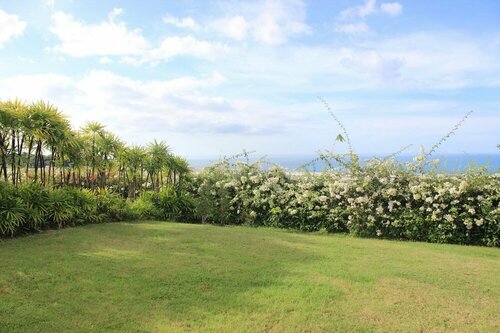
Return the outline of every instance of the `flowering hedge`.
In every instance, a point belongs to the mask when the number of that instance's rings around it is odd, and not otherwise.
[[[197,202],[197,213],[203,222],[218,224],[240,224],[269,226],[309,231],[348,232],[357,236],[399,239],[433,242],[500,246],[500,174],[489,174],[480,171],[458,174],[421,173],[411,167],[405,168],[391,160],[381,161],[374,160],[367,163],[365,167],[347,172],[333,170],[317,174],[293,174],[276,167],[263,171],[258,164],[239,163],[233,164],[225,161],[205,169],[197,175],[191,184],[191,191]]]

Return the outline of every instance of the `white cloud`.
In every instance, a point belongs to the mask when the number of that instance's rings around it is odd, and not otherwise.
[[[365,5],[360,6],[352,7],[346,9],[341,12],[340,17],[342,19],[363,18],[365,17],[376,13],[376,0],[366,0],[364,4]]]
[[[186,28],[194,30],[198,30],[200,28],[196,21],[191,17],[179,18],[169,15],[165,15],[163,18],[163,22],[167,24],[173,25],[180,28]]]
[[[246,38],[249,27],[249,24],[243,16],[237,15],[237,16],[222,18],[217,20],[212,23],[212,27],[216,30],[225,35],[233,39],[238,40],[242,40]]]
[[[402,13],[403,7],[400,3],[394,2],[396,3],[385,3],[381,4],[381,11],[391,16],[398,16]]]
[[[204,77],[181,77],[170,80],[141,81],[107,71],[92,70],[79,79],[74,79],[68,76],[55,74],[23,75],[0,79],[0,89],[4,98],[14,98],[19,97],[29,101],[41,99],[48,100],[61,108],[62,111],[68,114],[75,125],[79,126],[90,120],[96,120],[104,123],[127,139],[143,131],[145,125],[153,135],[166,130],[183,132],[198,131],[212,132],[222,130],[227,131],[233,129],[238,131],[249,132],[263,128],[257,123],[245,123],[244,118],[248,118],[255,111],[249,110],[247,115],[234,115],[237,111],[231,102],[222,97],[203,95],[201,90],[218,86],[226,79],[222,75],[216,72]]]
[[[72,79],[67,76],[50,73],[46,74],[18,75],[0,80],[0,89],[2,92],[3,98],[8,99],[19,98],[33,101],[40,99],[47,99],[54,103],[60,101],[60,97],[65,95],[74,89],[74,84]]]
[[[346,33],[347,34],[351,34],[355,35],[356,34],[360,34],[368,32],[370,29],[368,25],[364,22],[360,22],[358,23],[338,24],[336,25],[335,30],[338,32]]]
[[[60,43],[53,48],[54,51],[64,53],[75,57],[116,55],[129,55],[140,54],[149,47],[147,40],[143,37],[140,29],[129,30],[124,22],[116,22],[116,18],[124,12],[119,8],[115,8],[109,15],[109,20],[95,24],[88,24],[75,20],[72,16],[62,12],[57,12],[53,14],[50,29],[58,38]]]
[[[290,38],[301,35],[311,33],[312,29],[306,22],[305,3],[301,0],[262,0],[253,2],[238,2],[236,8],[232,8],[226,12],[226,16],[215,20],[210,24],[211,28],[228,37],[238,40],[242,40],[249,37],[258,42],[273,45],[286,43]]]
[[[376,0],[365,0],[364,4],[360,6],[352,7],[346,9],[342,11],[337,19],[337,23],[334,29],[338,32],[354,35],[355,34],[361,34],[370,31],[369,25],[365,22],[368,16],[381,13],[391,16],[398,16],[402,13],[403,7],[400,3],[395,2],[391,3],[382,3],[379,10],[376,5],[377,5]]]
[[[102,57],[99,59],[99,63],[103,64],[107,64],[112,63],[112,59],[111,59],[108,57]]]
[[[108,15],[109,20],[113,22],[116,18],[124,13],[124,10],[121,8],[113,8],[111,12]]]
[[[311,32],[311,29],[305,22],[305,4],[301,1],[288,1],[290,2],[266,0],[259,10],[259,14],[253,22],[253,36],[258,41],[269,44],[278,44],[286,42],[292,36]]]
[[[180,36],[166,37],[157,49],[152,52],[152,59],[168,59],[174,56],[182,54],[210,58],[214,57],[218,52],[222,51],[227,47],[224,45],[219,43],[215,43],[199,40],[191,36],[179,37]]]
[[[23,21],[16,15],[10,14],[0,9],[0,48],[7,42],[11,39],[15,37],[19,37],[24,31],[26,27],[27,23]]]
[[[55,0],[45,0],[44,2],[46,6],[50,8],[54,8],[55,2]]]
[[[389,91],[443,89],[455,89],[478,86],[498,86],[500,74],[499,47],[491,47],[491,38],[482,40],[462,34],[447,32],[428,32],[417,34],[406,34],[390,38],[384,38],[376,35],[370,40],[358,41],[354,44],[311,46],[289,46],[277,48],[261,48],[251,45],[231,50],[229,56],[211,64],[232,82],[252,82],[251,89],[245,90],[245,94],[253,94],[259,98],[268,99],[280,94],[290,96],[297,94],[309,93],[313,94],[346,91],[368,90],[377,91],[384,89]],[[260,86],[267,88],[259,90]]]
[[[350,68],[363,74],[374,74],[385,82],[390,82],[398,79],[401,75],[401,70],[404,64],[404,62],[396,57],[390,58],[382,55],[375,51],[363,52],[353,50],[347,54],[343,55],[341,62],[346,68]]]
[[[108,20],[97,24],[88,24],[77,21],[70,15],[57,11],[52,18],[53,23],[50,29],[60,40],[60,44],[51,49],[57,52],[64,53],[74,57],[101,56],[100,63],[104,64],[112,61],[111,56],[120,57],[121,62],[130,64],[139,65],[150,62],[167,61],[176,56],[186,55],[208,59],[214,59],[218,55],[228,50],[227,45],[217,42],[200,40],[190,35],[186,36],[173,36],[165,37],[157,47],[153,47],[143,35],[139,29],[128,29],[125,23],[116,21],[123,12],[121,8],[115,8],[108,14]],[[190,25],[188,21],[183,20],[175,23]]]
[[[229,47],[223,43],[200,40],[190,35],[186,36],[174,36],[164,38],[158,47],[145,51],[138,57],[128,57],[123,59],[123,62],[138,65],[145,63],[152,63],[162,61],[167,61],[176,56],[189,56],[213,60],[228,51]]]

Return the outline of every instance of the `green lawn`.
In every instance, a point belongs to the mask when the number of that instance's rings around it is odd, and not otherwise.
[[[0,242],[0,332],[181,332],[185,331],[242,332],[422,331],[500,332],[500,249],[363,239],[345,236],[304,234],[264,228],[223,227],[169,223],[139,222],[93,225],[56,231]]]

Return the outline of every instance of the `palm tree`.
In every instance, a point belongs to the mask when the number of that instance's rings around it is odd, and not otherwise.
[[[97,155],[99,159],[98,164],[99,168],[98,172],[100,180],[100,187],[104,187],[106,180],[110,178],[113,165],[116,158],[119,152],[123,145],[120,139],[114,134],[106,131],[102,131],[100,135],[97,139],[97,148],[96,146]]]
[[[96,164],[97,160],[97,150],[96,148],[98,136],[101,136],[104,130],[105,126],[97,122],[88,122],[81,130],[83,135],[86,139],[90,140],[91,145],[90,158],[90,162],[91,172],[89,175],[89,169],[87,164],[87,179],[90,179],[92,187],[94,187],[95,173]]]
[[[10,102],[2,102],[0,105],[0,137],[1,171],[3,174],[4,180],[7,181],[8,179],[8,158],[11,152],[15,152],[12,142],[15,142],[15,138],[12,134],[17,128],[19,118],[12,106]]]
[[[148,178],[150,178],[154,189],[158,192],[163,183],[163,170],[165,166],[167,166],[170,156],[170,149],[168,145],[163,141],[159,142],[155,140],[147,146],[147,151],[148,155],[147,166]]]
[[[67,175],[64,175],[64,166],[63,171],[62,178],[65,178],[68,185],[71,177],[73,185],[77,184],[80,186],[82,185],[81,178],[81,171],[85,164],[85,157],[83,153],[85,149],[85,139],[77,133],[71,131],[71,134],[66,142],[63,150],[63,154],[61,157],[63,167],[66,163],[70,169]]]
[[[184,176],[190,171],[189,164],[185,159],[179,156],[172,156],[170,160],[169,167],[169,173],[172,177],[172,185],[177,188],[177,191],[181,191],[182,187]]]
[[[22,117],[26,110],[26,106],[21,100],[15,99],[16,100],[4,102],[4,106],[8,111],[11,115],[9,127],[10,127],[10,166],[11,180],[14,185],[18,182],[19,178],[17,165],[18,163],[18,154],[20,160],[22,152],[21,134],[21,130],[20,126]]]
[[[59,112],[56,107],[43,101],[39,101],[29,106],[27,110],[27,117],[24,121],[23,127],[25,130],[25,135],[28,136],[28,152],[26,168],[26,178],[29,179],[29,172],[31,156],[31,152],[35,147],[34,166],[35,181],[38,181],[38,173],[40,170],[40,180],[44,185],[46,181],[45,169],[46,167],[43,150],[46,145],[49,149],[48,143],[53,144],[57,140],[56,136],[60,136],[60,132],[63,131],[65,126],[69,127],[69,123]]]
[[[123,150],[123,158],[125,162],[126,176],[128,184],[128,196],[133,199],[135,199],[138,187],[142,186],[142,179],[140,178],[143,171],[144,163],[146,152],[144,148],[139,146],[133,146],[129,148]]]
[[[51,109],[50,112],[50,116],[48,125],[49,127],[48,135],[46,139],[46,146],[51,150],[51,155],[49,165],[49,179],[52,175],[52,184],[56,183],[55,182],[55,165],[59,155],[63,155],[63,151],[66,147],[66,143],[68,142],[70,136],[72,135],[70,126],[68,120],[63,116],[55,109]]]

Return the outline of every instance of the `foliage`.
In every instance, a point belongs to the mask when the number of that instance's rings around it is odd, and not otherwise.
[[[122,198],[119,194],[103,189],[90,190],[66,187],[52,189],[37,183],[28,183],[16,186],[6,182],[0,182],[0,236],[11,236],[38,231],[46,229],[97,223],[138,219],[153,219],[186,221],[190,222],[194,221],[194,202],[185,192],[177,192],[174,187],[164,189],[159,192],[151,191],[145,191],[134,201]]]
[[[194,204],[192,198],[184,192],[177,192],[174,187],[169,187],[157,192],[151,191],[142,193],[131,205],[131,208],[135,215],[143,219],[155,219],[166,220],[187,221],[189,222],[194,220]]]
[[[429,173],[423,174],[412,172],[413,164],[400,165],[392,159],[367,161],[365,166],[354,173],[331,170],[318,174],[310,173],[294,174],[275,167],[263,171],[258,162],[253,164],[238,162],[232,165],[226,161],[206,169],[195,177],[192,189],[196,200],[198,217],[205,223],[260,225],[311,231],[347,232],[364,237],[377,237],[447,243],[474,244],[500,247],[500,174],[488,174],[479,170],[463,174],[450,175]]]

